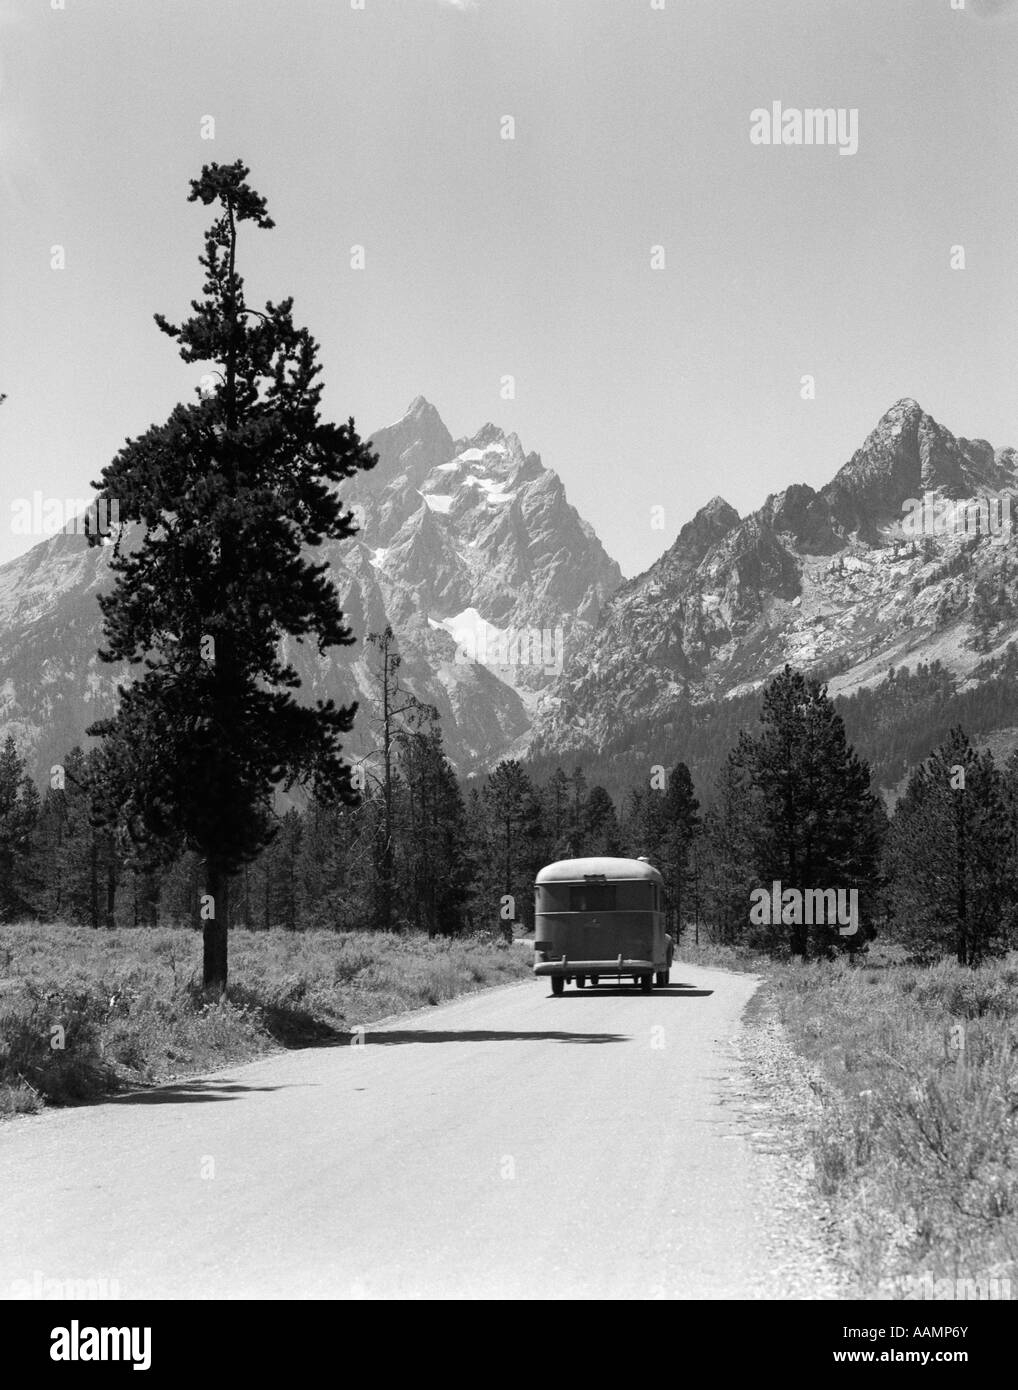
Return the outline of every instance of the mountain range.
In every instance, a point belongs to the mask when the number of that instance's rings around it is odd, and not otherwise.
[[[347,746],[355,754],[371,746],[377,652],[363,639],[392,625],[401,657],[400,681],[420,699],[437,707],[449,755],[463,771],[488,764],[529,733],[537,703],[562,666],[553,636],[567,625],[574,636],[592,631],[605,598],[621,583],[621,571],[567,499],[560,478],[512,435],[487,422],[472,437],[453,440],[434,406],[418,396],[401,419],[370,436],[378,464],[342,486],[343,500],[354,509],[360,528],[356,538],[322,545],[341,603],[359,643],[325,653],[286,639],[285,651],[299,673],[306,696],[360,701],[358,720]],[[77,743],[86,744],[84,731],[91,722],[112,712],[125,669],[98,661],[102,617],[95,597],[109,584],[110,546],[88,548],[84,536],[71,529],[53,534],[0,569],[0,731],[12,733],[40,778]],[[548,651],[534,651],[524,639],[531,633],[552,635]]]
[[[1004,653],[1018,626],[1011,608],[1015,547],[1010,525],[1010,492],[1018,487],[1016,450],[953,436],[911,399],[902,399],[885,412],[863,444],[823,489],[793,483],[743,519],[724,499],[714,498],[683,527],[673,545],[645,573],[619,587],[607,603],[594,634],[577,644],[535,727],[531,748],[561,754],[618,743],[631,723],[669,719],[678,703],[724,700],[756,690],[787,663],[826,676],[833,696],[885,681],[889,669],[940,661],[964,685]],[[966,505],[980,498],[986,520]],[[990,595],[980,608],[976,591]]]
[[[795,482],[744,518],[719,496],[700,509],[647,572],[627,582],[594,531],[567,500],[561,478],[510,434],[488,422],[469,438],[453,439],[434,406],[417,396],[401,419],[370,436],[379,464],[344,484],[343,495],[359,520],[357,537],[322,548],[359,644],[321,655],[303,646],[288,649],[308,694],[362,702],[350,751],[371,747],[377,652],[362,639],[391,625],[399,645],[403,685],[439,710],[448,753],[463,774],[489,767],[504,755],[539,759],[596,758],[648,738],[646,732],[696,722],[697,712],[751,695],[787,662],[825,676],[834,695],[878,688],[895,668],[940,662],[962,690],[992,675],[1018,632],[1018,569],[1008,507],[1018,482],[1016,450],[953,436],[910,398],[896,402],[823,489]],[[111,711],[123,671],[99,662],[100,616],[96,596],[108,582],[109,547],[88,548],[82,536],[59,531],[0,568],[0,732],[12,732],[40,778],[83,737],[86,725]]]

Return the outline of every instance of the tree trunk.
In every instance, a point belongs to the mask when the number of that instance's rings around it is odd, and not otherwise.
[[[222,995],[225,991],[227,983],[229,878],[220,861],[213,856],[206,861],[205,882],[206,903],[204,908],[205,918],[203,925],[203,985],[206,991]]]

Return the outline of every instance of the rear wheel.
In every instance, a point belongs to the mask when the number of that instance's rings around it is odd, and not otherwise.
[[[653,983],[653,978],[651,974],[645,974],[640,979],[640,987],[642,992],[649,993],[652,991]]]
[[[592,975],[590,980],[591,986],[595,986],[599,985],[599,976],[595,975]]]
[[[586,984],[586,975],[578,974],[575,981],[577,989],[583,989]]]
[[[556,996],[561,996],[564,992],[565,980],[563,976],[553,976],[551,980],[552,993]]]
[[[663,987],[668,985],[670,976],[670,971],[667,969],[664,971],[657,972],[655,976],[655,984],[659,987]]]

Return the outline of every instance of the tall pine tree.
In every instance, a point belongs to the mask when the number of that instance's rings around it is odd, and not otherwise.
[[[857,891],[862,926],[858,935],[866,935],[873,912],[873,894],[879,875],[880,838],[883,821],[877,797],[870,789],[870,771],[847,742],[843,721],[833,708],[825,686],[788,666],[765,689],[757,736],[742,733],[731,760],[746,778],[749,849],[760,888],[779,880],[783,889]],[[793,954],[807,957],[811,941],[824,953],[841,942],[837,925],[815,924],[813,933],[805,922],[791,924],[790,943]]]
[[[445,755],[437,715],[433,707],[423,706],[415,719],[408,721],[397,734],[401,795],[399,877],[401,896],[417,930],[426,930],[430,936],[457,934],[462,928],[469,883],[466,812],[456,776]]]
[[[168,852],[197,851],[204,865],[204,985],[217,993],[226,987],[229,878],[273,837],[273,789],[303,778],[344,802],[356,799],[339,738],[352,727],[355,706],[297,702],[298,672],[280,657],[281,636],[311,641],[319,651],[353,642],[325,564],[308,559],[308,548],[354,535],[353,517],[340,500],[337,484],[377,462],[349,423],[339,426],[321,422],[318,347],[308,331],[294,326],[291,299],[250,310],[236,265],[240,225],[272,228],[264,199],[247,184],[248,169],[241,162],[205,165],[188,198],[218,210],[205,238],[203,298],[192,303],[193,315],[178,327],[157,314],[159,328],[177,341],[182,359],[207,366],[196,403],[177,405],[167,421],[126,444],[96,483],[101,499],[118,503],[120,520],[143,527],[137,542],[112,557],[113,589],[100,600],[105,618],[106,659],[144,667],[144,674],[121,691],[118,713],[90,729],[117,746],[106,804]]]
[[[26,774],[26,763],[19,755],[13,736],[7,735],[0,749],[0,921],[7,922],[37,915],[29,896],[35,883],[32,871],[33,851],[33,837],[39,814],[39,796],[34,784]]]
[[[699,803],[694,793],[693,781],[688,767],[680,760],[668,775],[663,797],[663,833],[658,847],[659,863],[665,881],[671,931],[676,941],[683,928],[688,907],[690,880],[690,863],[693,844],[699,828]]]
[[[533,920],[533,882],[542,860],[545,836],[540,799],[520,761],[507,759],[501,761],[489,775],[481,793],[482,821],[473,828],[479,842],[475,851],[481,867],[479,882],[479,910],[484,921],[493,925],[499,922],[502,905],[506,898],[511,899],[515,920],[529,927]]]
[[[977,753],[960,726],[913,774],[892,818],[886,851],[890,904],[897,934],[921,954],[934,957],[952,949],[959,963],[973,965],[1006,947],[1015,898],[1014,878],[1011,870],[1014,839],[1004,785],[990,752]]]

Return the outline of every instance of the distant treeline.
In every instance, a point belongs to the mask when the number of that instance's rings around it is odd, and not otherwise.
[[[1018,754],[999,769],[989,753],[977,754],[960,726],[948,730],[939,747],[916,768],[890,819],[839,710],[820,683],[788,667],[765,690],[753,729],[736,730],[702,811],[688,763],[673,756],[645,764],[624,795],[614,798],[579,765],[542,770],[511,759],[463,787],[446,757],[436,713],[411,698],[361,769],[359,805],[316,801],[279,811],[272,843],[235,875],[230,896],[230,924],[249,928],[416,929],[433,935],[532,928],[532,885],[537,869],[555,859],[595,855],[646,855],[663,871],[671,931],[703,930],[715,940],[804,955],[860,950],[878,931],[905,943],[921,958],[951,953],[970,965],[1014,945],[1018,906]],[[104,775],[101,750],[71,752],[41,797],[9,737],[0,752],[0,912],[5,920],[69,921],[97,927],[193,924],[201,919],[203,873],[197,853],[169,854],[156,843],[136,841],[99,795]],[[950,678],[933,666],[910,675],[895,672],[879,696],[868,691],[841,704],[878,736],[881,713],[926,708]],[[793,909],[762,921],[750,905],[777,884],[780,892],[853,895],[859,929],[848,934],[832,921],[799,921]]]
[[[588,785],[582,769],[559,770],[538,786],[519,762],[506,760],[476,785],[463,791],[444,753],[436,721],[418,718],[418,727],[402,727],[393,735],[391,784],[367,775],[359,806],[310,802],[278,813],[274,841],[235,877],[230,896],[231,924],[252,928],[419,929],[438,935],[532,923],[532,885],[537,869],[553,859],[575,855],[619,855],[666,849],[669,818],[677,824],[696,815],[690,784],[680,767],[666,794],[651,789],[634,793],[620,812],[602,787]],[[156,845],[133,845],[126,827],[105,825],[94,803],[95,781],[101,776],[100,753],[72,750],[41,799],[10,736],[0,751],[0,911],[4,920],[64,920],[95,927],[191,924],[200,919],[203,873],[197,854],[189,851],[165,863]]]

